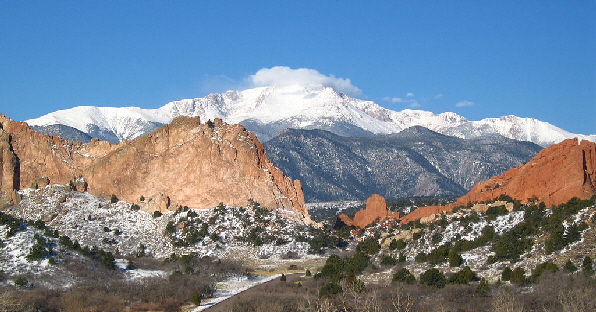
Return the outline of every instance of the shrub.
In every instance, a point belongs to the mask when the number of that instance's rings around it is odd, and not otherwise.
[[[351,275],[346,278],[345,285],[351,290],[357,293],[361,293],[365,291],[366,291],[366,287],[364,283],[364,282],[357,278],[353,275]]]
[[[415,261],[418,262],[426,262],[428,257],[427,258],[427,254],[423,252],[418,253],[415,257]]]
[[[469,282],[478,280],[476,273],[472,271],[470,267],[466,266],[465,268],[458,272],[450,276],[447,282],[451,284],[468,284]]]
[[[420,277],[420,283],[424,285],[433,286],[439,288],[443,288],[446,284],[446,279],[443,273],[442,272],[435,268],[431,268],[423,273]]]
[[[167,224],[165,229],[167,233],[172,234],[176,231],[176,227],[173,222],[174,221],[169,221]]]
[[[406,242],[402,239],[398,239],[400,240],[392,240],[392,241],[389,246],[389,249],[392,250],[402,250],[406,248]]]
[[[198,292],[197,292],[192,296],[191,297],[189,301],[194,304],[194,305],[199,306],[202,300],[202,294]]]
[[[357,244],[356,249],[359,252],[363,252],[370,255],[376,254],[380,249],[380,247],[381,247],[376,238],[372,237],[371,237]]]
[[[510,267],[506,267],[503,271],[501,275],[501,280],[504,281],[510,281],[511,277],[512,271]]]
[[[162,213],[161,212],[156,210],[155,212],[154,210],[153,217],[154,218],[158,218],[162,216]]]
[[[578,270],[578,269],[573,263],[570,259],[565,263],[564,268],[564,270],[569,273],[572,273]]]
[[[380,264],[384,266],[393,266],[397,264],[398,262],[398,260],[392,257],[387,255],[383,255],[381,258]]]
[[[526,282],[525,271],[523,268],[519,267],[518,267],[511,272],[510,278],[510,282],[514,284],[521,285],[525,284]]]
[[[342,293],[343,291],[342,287],[338,284],[336,283],[330,282],[321,287],[319,291],[319,297],[323,298],[324,297],[331,297],[338,294]]]
[[[393,277],[393,281],[396,282],[402,282],[408,284],[413,284],[416,280],[414,275],[406,268],[403,268],[394,273]]]
[[[279,280],[282,282],[286,282],[287,278],[285,275],[285,274],[282,273],[282,274]]]
[[[119,200],[117,196],[113,194],[112,193],[110,200],[111,203],[117,203]]]
[[[455,251],[457,250],[452,249],[449,251],[448,258],[448,259],[450,267],[459,267],[462,263],[463,265],[463,259],[460,254]]]
[[[26,278],[24,277],[18,277],[18,278],[14,280],[14,285],[18,287],[24,287],[28,285],[28,282]]]
[[[593,263],[592,259],[588,256],[586,256],[583,261],[582,266],[582,270],[586,275],[590,276],[594,274]]]
[[[312,275],[311,271],[310,270],[306,270],[305,275],[307,277],[311,277]]]
[[[558,267],[554,263],[550,262],[545,262],[536,266],[532,273],[530,277],[530,281],[533,282],[537,282],[541,274],[545,271],[557,272],[558,271]]]
[[[507,214],[509,212],[508,211],[504,205],[500,206],[492,206],[487,209],[486,214],[489,220],[493,220],[497,218],[498,216]]]
[[[482,296],[486,296],[490,290],[490,288],[488,282],[483,278],[478,285],[475,290],[475,295]]]

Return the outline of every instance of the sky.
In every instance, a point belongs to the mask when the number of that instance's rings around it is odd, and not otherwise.
[[[0,111],[14,120],[25,120],[38,117],[53,111],[83,105],[156,108],[174,100],[202,97],[208,94],[274,83],[297,81],[328,84],[352,96],[373,101],[391,110],[418,109],[439,113],[453,111],[471,120],[508,115],[537,118],[574,133],[596,134],[596,1],[457,1],[350,1],[346,0],[312,1],[150,1],[33,1],[1,0],[0,5]]]

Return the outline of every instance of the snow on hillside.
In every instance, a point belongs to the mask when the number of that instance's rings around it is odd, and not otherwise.
[[[133,139],[151,131],[179,115],[200,116],[202,120],[220,118],[229,123],[241,123],[250,130],[258,133],[262,141],[268,140],[286,128],[324,129],[340,135],[357,136],[365,134],[386,134],[399,132],[409,127],[419,125],[444,134],[467,138],[499,134],[512,139],[532,142],[545,146],[573,137],[596,141],[596,135],[583,135],[573,134],[547,123],[531,118],[524,118],[509,116],[472,121],[451,112],[437,114],[427,111],[406,109],[401,111],[393,111],[382,107],[374,102],[356,99],[327,86],[312,84],[295,84],[253,88],[242,91],[230,91],[220,94],[211,94],[202,98],[188,99],[171,102],[157,109],[143,109],[136,107],[103,107],[81,106],[64,110],[60,110],[25,122],[35,126],[46,126],[60,124],[72,127],[101,139],[108,138],[119,141]]]
[[[135,211],[128,202],[111,203],[108,199],[97,197],[87,193],[71,191],[60,185],[52,185],[41,189],[26,189],[19,192],[21,199],[18,206],[5,210],[8,214],[27,220],[43,220],[48,227],[79,242],[83,246],[96,246],[104,250],[125,256],[133,256],[142,251],[147,255],[158,258],[166,258],[173,253],[180,254],[197,253],[201,256],[213,256],[232,255],[256,258],[264,256],[282,257],[290,251],[304,256],[308,250],[308,243],[296,241],[296,234],[301,233],[308,236],[307,227],[284,219],[281,215],[288,212],[272,212],[262,208],[259,216],[249,208],[227,207],[216,209],[168,212],[158,217],[143,211]],[[252,242],[244,240],[251,237],[261,238],[260,244],[254,247],[246,248]],[[206,227],[203,232],[199,232],[202,226]]]

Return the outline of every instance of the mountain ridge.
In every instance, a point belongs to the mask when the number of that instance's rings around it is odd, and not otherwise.
[[[107,107],[79,106],[69,109],[53,112],[26,122],[43,132],[45,127],[59,124],[71,127],[92,136],[115,143],[136,138],[170,122],[173,118],[180,115],[199,116],[203,120],[220,118],[230,123],[242,124],[257,135],[264,143],[286,128],[315,129],[328,130],[343,136],[360,136],[396,133],[415,125],[423,126],[437,132],[462,138],[474,138],[499,134],[512,139],[531,141],[544,147],[572,137],[596,141],[596,135],[574,134],[542,121],[532,118],[524,118],[511,115],[497,118],[487,118],[477,121],[469,121],[464,117],[451,112],[436,114],[429,111],[407,109],[396,111],[384,108],[372,101],[355,99],[324,85],[286,85],[280,86],[259,87],[242,91],[229,91],[218,94],[210,94],[205,97],[172,101],[157,109],[144,109],[137,107]]]
[[[527,161],[537,153],[541,148],[534,143],[517,141],[500,136],[472,139],[462,139],[441,134],[420,126],[415,126],[395,134],[377,135],[366,137],[343,137],[325,130],[287,129],[273,139],[264,143],[269,158],[290,177],[301,180],[307,202],[318,202],[344,200],[363,200],[375,192],[389,198],[420,196],[460,196],[465,194],[474,184]]]

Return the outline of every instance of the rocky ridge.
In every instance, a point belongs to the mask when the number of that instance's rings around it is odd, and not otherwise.
[[[0,190],[6,200],[15,194],[15,190],[35,186],[40,177],[45,177],[52,183],[65,184],[78,181],[81,186],[86,184],[88,193],[105,197],[116,195],[119,199],[138,204],[147,211],[160,210],[175,210],[182,206],[197,208],[213,207],[222,202],[229,205],[244,206],[250,200],[259,201],[263,207],[299,211],[306,222],[310,220],[306,210],[300,181],[291,180],[268,159],[261,144],[254,135],[239,125],[230,125],[218,120],[212,123],[201,124],[198,117],[177,117],[172,123],[138,139],[114,145],[104,141],[93,140],[87,144],[67,140],[33,131],[26,123],[13,121],[3,115],[0,118],[0,139],[2,174]]]
[[[569,139],[557,144],[553,145],[542,150],[528,162],[509,170],[502,174],[478,183],[465,195],[453,203],[445,206],[432,206],[420,208],[405,216],[401,221],[405,223],[423,218],[435,214],[447,211],[452,211],[454,207],[492,200],[503,194],[515,199],[519,200],[523,203],[536,203],[543,202],[548,207],[565,203],[571,198],[588,199],[596,194],[596,143],[585,140]]]

